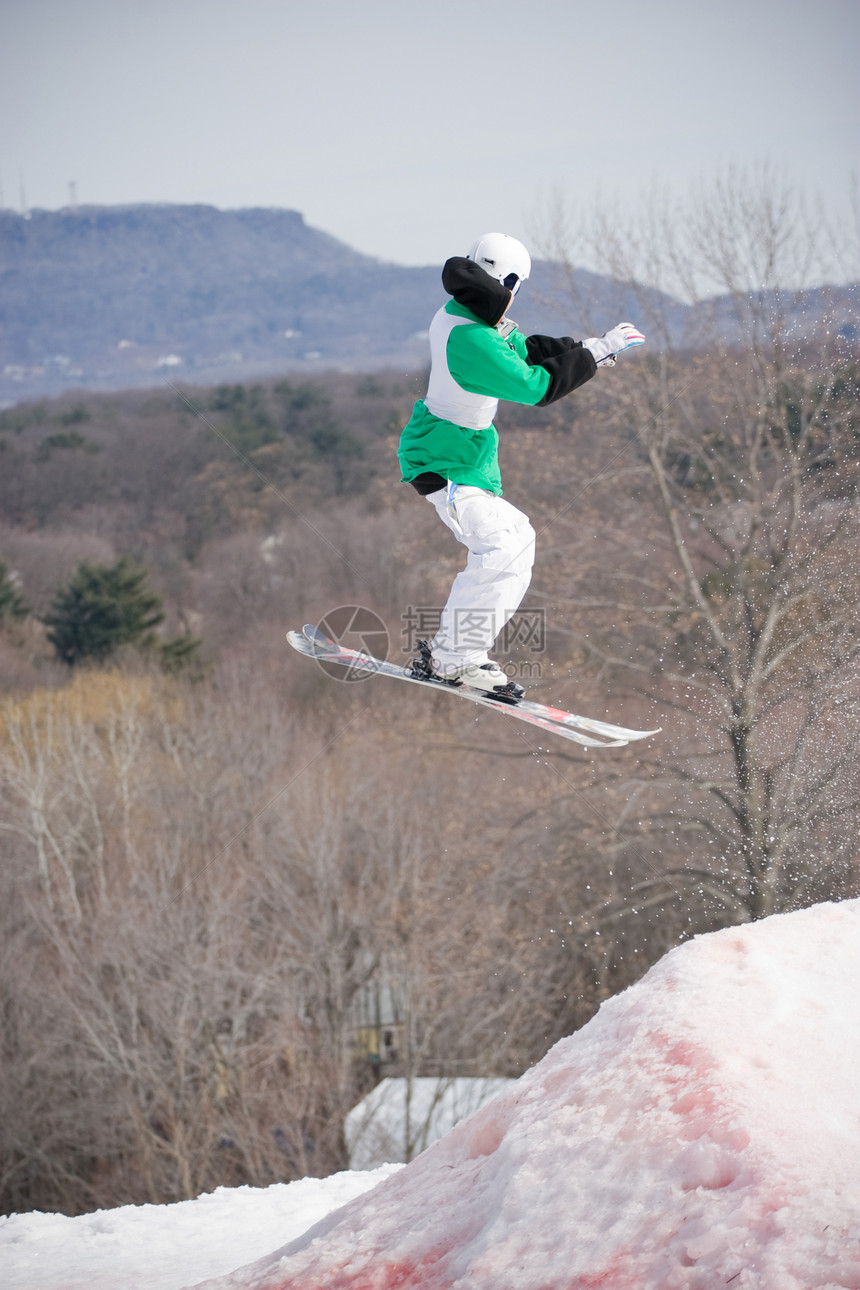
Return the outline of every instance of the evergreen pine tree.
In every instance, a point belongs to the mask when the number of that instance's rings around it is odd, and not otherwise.
[[[49,628],[48,637],[60,658],[71,667],[86,658],[101,662],[121,646],[128,644],[144,646],[153,642],[152,630],[164,619],[161,596],[145,588],[146,570],[136,566],[124,556],[111,565],[101,565],[84,561],[78,567],[68,587],[57,594],[50,610],[43,620]]]

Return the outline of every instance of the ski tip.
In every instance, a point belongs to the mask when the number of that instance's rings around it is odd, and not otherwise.
[[[310,624],[305,624],[300,631],[296,630],[291,630],[286,633],[286,639],[290,645],[298,651],[306,654],[327,652],[334,648],[334,643],[317,628]]]
[[[302,630],[302,634],[306,640],[316,645],[330,648],[336,644],[318,628],[315,624],[303,624]]]
[[[295,651],[307,656],[312,656],[315,652],[310,642],[304,636],[301,632],[291,630],[286,633],[286,641]]]

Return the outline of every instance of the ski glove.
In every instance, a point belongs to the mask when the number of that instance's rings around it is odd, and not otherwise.
[[[620,323],[599,338],[590,338],[583,341],[583,345],[591,351],[598,367],[614,365],[617,354],[628,348],[634,347],[644,344],[645,336],[629,323]]]

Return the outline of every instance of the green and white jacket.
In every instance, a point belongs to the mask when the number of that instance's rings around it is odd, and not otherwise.
[[[412,416],[402,433],[398,451],[403,480],[410,482],[423,494],[443,486],[446,481],[502,492],[498,458],[498,435],[493,423],[499,400],[541,406],[556,401],[592,377],[597,367],[590,351],[572,338],[526,337],[503,316],[510,302],[510,292],[472,261],[457,256],[445,264],[441,281],[453,299],[437,312],[430,326],[431,370],[426,396],[415,404]]]

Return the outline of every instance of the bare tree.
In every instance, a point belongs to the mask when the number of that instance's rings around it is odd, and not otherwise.
[[[281,659],[269,672],[225,665],[208,684],[193,686],[156,674],[85,671],[67,688],[4,703],[0,728],[0,808],[6,864],[0,874],[3,963],[2,1197],[7,1207],[79,1211],[116,1203],[179,1200],[220,1184],[263,1183],[346,1167],[343,1118],[379,1074],[356,1004],[377,983],[395,990],[401,1003],[391,1074],[516,1074],[558,1036],[559,1021],[541,926],[550,892],[539,867],[505,844],[508,820],[540,784],[537,773],[519,777],[513,792],[494,782],[478,806],[445,713],[418,701],[408,739],[392,739],[397,701],[390,688],[342,687],[336,704],[314,706],[313,722],[279,686]]]
[[[575,569],[560,557],[556,581],[542,590],[577,609],[593,630],[578,633],[583,648],[618,678],[622,672],[673,709],[673,756],[652,766],[663,781],[664,810],[661,876],[643,874],[639,890],[659,901],[694,890],[724,909],[726,918],[751,918],[852,889],[858,799],[852,768],[856,765],[857,729],[847,714],[857,699],[857,590],[852,557],[857,538],[856,397],[859,367],[848,336],[831,335],[829,324],[839,320],[839,292],[801,295],[820,268],[818,227],[796,192],[766,171],[724,176],[679,211],[653,199],[627,224],[602,213],[577,235],[617,286],[617,308],[637,309],[657,351],[601,382],[593,404],[612,434],[613,455],[594,483],[588,513],[600,529],[601,559],[589,556]],[[568,257],[568,282],[581,317],[589,312]],[[697,350],[685,348],[684,325],[696,328]],[[681,314],[675,292],[699,302]],[[720,295],[698,300],[707,285]]]

